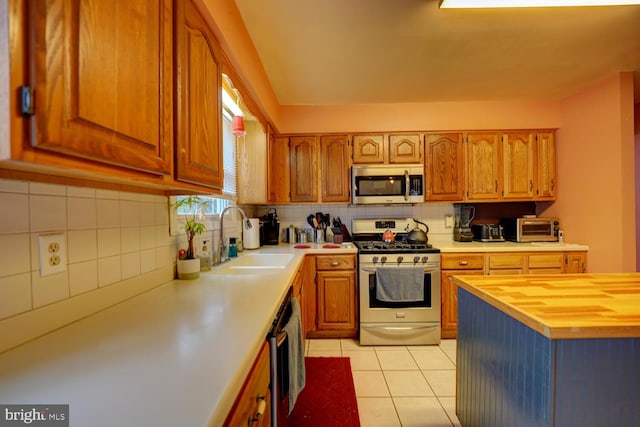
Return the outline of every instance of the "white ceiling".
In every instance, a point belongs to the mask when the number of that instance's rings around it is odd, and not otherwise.
[[[635,71],[636,101],[640,101],[640,6],[556,8],[441,10],[435,0],[235,0],[281,105],[320,105],[508,99],[533,99],[562,98],[618,71]]]

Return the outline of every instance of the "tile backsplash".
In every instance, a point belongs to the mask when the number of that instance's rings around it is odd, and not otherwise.
[[[0,180],[0,281],[0,319],[7,318],[163,268],[175,262],[176,245],[181,236],[170,236],[168,198],[161,196],[21,181]],[[68,266],[64,273],[41,277],[39,269],[38,235],[62,232],[66,240]]]
[[[417,205],[405,205],[383,206],[370,205],[364,206],[338,205],[324,205],[316,204],[269,206],[261,207],[257,213],[261,216],[265,214],[269,208],[275,209],[280,222],[281,229],[288,227],[292,224],[298,228],[310,228],[306,222],[307,216],[316,212],[329,213],[331,218],[339,217],[351,233],[352,229],[351,219],[356,218],[416,218],[426,223],[429,228],[428,241],[452,241],[452,228],[445,228],[445,215],[453,215],[453,203],[427,203]]]

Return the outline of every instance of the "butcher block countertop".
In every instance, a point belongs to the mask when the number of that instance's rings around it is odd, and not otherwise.
[[[575,243],[545,242],[520,243],[507,241],[503,242],[481,242],[477,241],[467,242],[457,242],[450,239],[435,238],[428,241],[435,247],[441,250],[442,253],[474,253],[507,252],[557,252],[580,251],[589,251],[589,246]]]
[[[531,275],[525,276],[457,276],[453,278],[455,284],[484,301],[547,337],[553,339],[584,338],[619,338],[640,337],[640,273],[613,273],[608,274]]]

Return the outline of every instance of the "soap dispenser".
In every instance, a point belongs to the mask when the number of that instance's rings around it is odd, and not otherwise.
[[[236,239],[235,237],[232,237],[229,239],[228,258],[237,257],[237,251]]]
[[[204,239],[202,249],[198,255],[200,262],[200,271],[210,271],[212,266],[212,260],[211,253],[208,249],[207,241]]]

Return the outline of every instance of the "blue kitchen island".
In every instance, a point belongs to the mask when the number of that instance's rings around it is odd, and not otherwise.
[[[627,274],[550,275],[540,276],[460,276],[453,279],[458,287],[458,327],[456,412],[463,427],[563,427],[640,426],[640,274]]]

